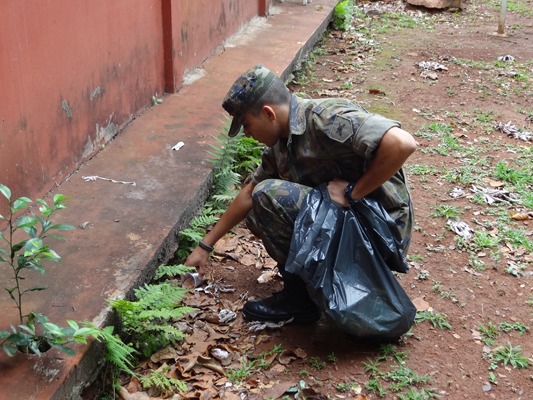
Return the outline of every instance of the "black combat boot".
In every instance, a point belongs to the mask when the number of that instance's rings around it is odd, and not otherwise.
[[[294,322],[300,324],[308,324],[316,322],[321,316],[320,310],[310,298],[304,283],[297,275],[291,274],[286,272],[283,266],[278,266],[284,282],[284,287],[282,291],[275,293],[271,296],[262,300],[248,301],[243,308],[243,312],[246,319],[257,321],[269,321],[276,322],[285,321],[294,318]]]

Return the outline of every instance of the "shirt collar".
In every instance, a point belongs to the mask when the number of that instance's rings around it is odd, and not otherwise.
[[[292,135],[301,135],[305,132],[307,123],[306,120],[306,110],[305,105],[307,101],[296,96],[292,93],[289,117],[289,125],[290,129],[289,140]]]

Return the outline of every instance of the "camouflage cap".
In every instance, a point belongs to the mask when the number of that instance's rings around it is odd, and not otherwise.
[[[241,129],[245,112],[250,109],[257,100],[264,94],[276,77],[276,75],[262,65],[256,65],[248,70],[236,80],[226,95],[223,101],[222,106],[233,118],[228,134],[230,137],[234,137]]]

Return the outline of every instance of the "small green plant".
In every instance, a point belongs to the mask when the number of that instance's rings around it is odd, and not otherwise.
[[[476,254],[472,253],[471,253],[469,258],[469,262],[468,263],[470,267],[476,271],[484,271],[485,269],[485,262],[479,258]]]
[[[420,376],[414,371],[402,365],[394,370],[384,374],[383,377],[386,381],[391,381],[390,389],[395,392],[399,392],[411,386],[415,385],[426,384],[430,379],[429,375],[424,375]]]
[[[123,299],[109,300],[110,305],[118,312],[123,325],[124,332],[132,343],[133,347],[148,357],[163,347],[181,341],[185,335],[171,323],[182,318],[195,309],[188,307],[179,306],[188,291],[175,282],[169,280],[161,283],[146,284],[134,290],[135,300],[131,301]],[[157,277],[180,275],[195,268],[180,265],[173,266],[161,266],[156,273]]]
[[[350,80],[343,82],[340,86],[340,88],[344,90],[348,90],[353,89],[354,85],[352,81]]]
[[[418,262],[422,262],[426,260],[426,259],[423,255],[419,254],[409,254],[407,257],[407,258],[409,261]]]
[[[12,356],[19,352],[39,355],[53,346],[67,354],[74,355],[74,351],[66,345],[73,343],[86,344],[89,337],[104,342],[107,350],[105,358],[121,369],[133,374],[131,361],[134,350],[122,342],[118,336],[114,335],[112,326],[101,329],[89,322],[79,322],[67,319],[67,326],[63,327],[50,322],[47,316],[33,311],[25,313],[23,300],[25,295],[30,292],[46,290],[46,287],[39,285],[28,287],[22,286],[29,272],[37,272],[43,275],[46,270],[44,261],[60,262],[61,258],[55,251],[45,244],[49,237],[62,240],[62,236],[53,235],[53,231],[70,230],[74,227],[68,224],[53,224],[52,219],[56,212],[65,208],[66,197],[61,194],[54,194],[51,205],[42,199],[37,199],[39,215],[29,210],[32,202],[28,197],[22,197],[12,200],[10,188],[0,183],[0,192],[8,201],[9,217],[0,216],[0,221],[7,221],[7,236],[0,230],[0,239],[7,244],[7,250],[0,248],[0,262],[8,264],[13,275],[14,286],[5,289],[14,302],[18,311],[19,323],[16,327],[12,325],[10,330],[0,330],[0,345],[8,356]],[[25,233],[27,238],[17,241]]]
[[[338,30],[347,31],[350,27],[353,17],[353,0],[342,0],[334,7],[333,24],[334,28]]]
[[[474,116],[476,121],[479,122],[486,124],[491,124],[493,123],[495,119],[493,113],[493,111],[489,110],[480,109],[476,109],[475,112],[475,116]]]
[[[442,284],[438,281],[434,281],[432,286],[432,290],[437,293],[440,293],[442,290]]]
[[[416,164],[407,167],[408,170],[411,175],[436,175],[439,171],[435,166]]]
[[[274,356],[274,359],[280,354],[284,351],[282,346],[281,344],[277,344],[270,350],[264,353],[261,353],[257,359],[258,361],[257,367],[262,368],[269,368],[270,366],[271,360],[273,360],[272,356]]]
[[[329,362],[334,363],[336,363],[338,360],[338,358],[335,353],[334,354],[333,352],[329,354],[327,358]]]
[[[496,166],[495,177],[497,178],[513,184],[514,185],[519,187],[528,185],[533,183],[533,176],[529,168],[518,168],[514,169],[501,160]]]
[[[457,206],[448,205],[442,204],[441,204],[437,206],[435,211],[432,215],[432,216],[437,217],[443,217],[448,219],[452,219],[458,217],[461,213],[461,212]]]
[[[228,376],[229,381],[235,383],[239,383],[253,374],[256,366],[257,360],[248,361],[248,360],[245,356],[241,361],[241,366],[238,368],[230,368],[226,370],[227,378]]]
[[[14,285],[5,288],[8,294],[15,304],[18,312],[18,326],[12,325],[10,330],[0,330],[0,344],[7,355],[12,356],[17,352],[40,354],[51,347],[55,347],[68,354],[74,354],[73,350],[67,347],[67,343],[76,342],[85,343],[86,338],[92,331],[87,328],[75,328],[76,323],[69,320],[69,326],[63,327],[51,323],[45,315],[31,311],[26,313],[24,305],[25,295],[31,292],[46,290],[46,286],[38,285],[25,287],[24,283],[29,274],[37,272],[42,275],[46,272],[45,262],[61,262],[61,257],[45,243],[49,237],[62,238],[53,232],[73,229],[73,225],[63,224],[55,224],[51,221],[55,213],[65,208],[66,197],[61,194],[54,194],[51,205],[42,199],[37,199],[38,207],[38,214],[31,211],[32,200],[27,197],[11,198],[11,190],[6,186],[0,183],[0,193],[8,200],[8,213],[7,218],[0,214],[0,221],[5,221],[7,225],[6,234],[0,231],[0,240],[6,244],[6,248],[0,248],[0,263],[8,265]]]
[[[402,364],[407,357],[406,352],[399,352],[396,347],[392,344],[384,344],[380,346],[380,353],[377,359],[378,363],[385,361],[388,359],[395,359],[398,363]]]
[[[452,183],[456,183],[464,185],[468,185],[472,183],[476,182],[480,175],[480,171],[477,170],[478,174],[473,174],[472,167],[467,165],[468,166],[463,166],[447,169],[444,175],[444,179]],[[481,204],[483,203],[483,199],[481,197]]]
[[[528,238],[528,234],[522,229],[513,229],[507,226],[505,226],[500,229],[500,234],[503,240],[510,243],[515,247],[524,247],[528,251],[533,251],[533,241]]]
[[[474,246],[479,249],[492,248],[497,246],[499,242],[499,241],[498,237],[495,237],[488,233],[481,231],[476,231],[475,233],[474,231],[473,242]]]
[[[369,359],[368,361],[364,362],[363,363],[363,367],[364,371],[370,373],[371,377],[374,377],[379,375],[379,367],[380,363],[379,359],[373,360]]]
[[[312,356],[314,357],[310,357],[309,362],[310,366],[315,369],[318,370],[322,370],[325,366],[326,365],[324,361],[319,358],[320,357]]]
[[[383,387],[381,383],[378,379],[369,379],[365,385],[365,388],[372,393],[378,395],[379,397],[383,397],[387,395],[388,391],[384,388]]]
[[[512,346],[510,342],[507,346],[501,346],[497,348],[490,354],[491,362],[491,370],[495,370],[500,363],[504,366],[510,365],[514,368],[521,369],[528,368],[529,364],[529,359],[522,355],[522,349],[520,345]]]
[[[420,323],[426,321],[430,322],[434,326],[432,327],[437,327],[441,329],[451,329],[452,327],[447,320],[446,314],[439,313],[435,312],[424,311],[416,312],[415,323]]]
[[[453,129],[450,125],[443,123],[437,123],[435,122],[428,125],[427,125],[426,129],[433,133],[439,135],[452,133]]]
[[[479,331],[481,335],[481,341],[485,344],[489,346],[491,346],[495,343],[495,339],[499,336],[500,333],[497,327],[491,322],[490,322],[486,325],[481,324],[478,328]]]
[[[158,393],[163,395],[172,394],[176,391],[183,392],[187,391],[187,385],[183,382],[177,379],[168,377],[167,374],[170,369],[169,365],[164,365],[161,369],[157,370],[151,370],[148,376],[138,376],[139,381],[144,389],[155,389]]]
[[[416,391],[414,387],[419,387],[427,384],[430,380],[430,376],[426,374],[420,375],[406,366],[407,354],[397,350],[396,346],[389,344],[380,345],[380,351],[375,360],[369,360],[363,363],[364,371],[370,374],[370,378],[364,386],[367,390],[381,397],[386,396],[389,391],[395,392],[398,398],[416,398],[424,399],[430,397],[408,397],[415,395]],[[385,372],[380,371],[380,364],[386,362],[393,362],[394,367]],[[421,389],[421,393],[430,393],[434,394],[434,389]],[[387,382],[388,386],[384,387],[380,381]]]
[[[502,331],[506,333],[513,331],[517,331],[520,335],[522,335],[528,331],[530,329],[525,325],[523,324],[518,322],[512,323],[506,322],[503,322],[499,323],[498,328]]]
[[[397,398],[400,400],[426,400],[434,398],[440,398],[435,389],[431,388],[427,389],[422,388],[420,390],[415,387],[412,387],[407,390],[405,394],[398,394]]]
[[[489,371],[489,382],[494,385],[498,385],[498,380],[497,382],[496,375],[494,374],[495,373],[491,371],[490,373]]]
[[[337,384],[335,387],[336,390],[342,393],[350,392],[350,391],[356,387],[357,387],[357,383],[352,381],[350,382]]]

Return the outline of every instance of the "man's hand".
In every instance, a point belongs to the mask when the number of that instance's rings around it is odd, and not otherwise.
[[[197,267],[197,270],[199,274],[200,278],[204,279],[206,272],[206,266],[209,259],[209,252],[205,250],[198,246],[190,253],[190,254],[185,261],[183,265],[189,266],[193,266]]]
[[[327,187],[331,200],[335,203],[341,206],[345,207],[349,207],[349,204],[344,195],[344,191],[349,182],[339,178],[335,178],[327,183]]]
[[[214,246],[215,243],[235,226],[243,220],[252,207],[252,193],[255,185],[250,182],[243,188],[229,206],[226,211],[215,225],[203,239],[206,244]],[[197,267],[200,278],[204,278],[206,273],[206,268],[209,258],[209,252],[201,247],[197,246],[190,254],[185,261],[183,265]]]

